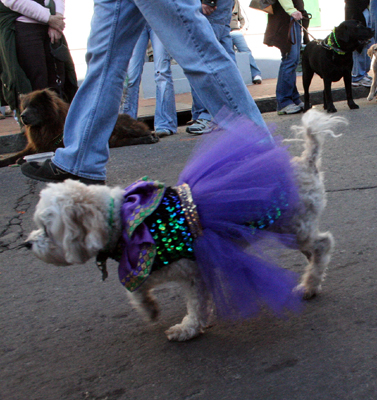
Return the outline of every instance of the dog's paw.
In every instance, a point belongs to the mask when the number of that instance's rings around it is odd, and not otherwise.
[[[328,107],[327,109],[327,113],[336,113],[337,111],[338,110],[334,107]]]
[[[166,334],[169,341],[186,341],[198,336],[203,333],[204,333],[204,329],[198,325],[197,324],[193,325],[182,323],[173,326],[166,331],[165,334]]]
[[[152,133],[150,139],[150,143],[155,143],[159,142],[160,138],[154,133]]]
[[[358,109],[360,108],[356,103],[352,102],[353,103],[349,103],[348,105],[350,109]]]
[[[368,95],[367,99],[368,101],[372,101],[374,97],[374,96],[375,95],[372,94]]]
[[[305,300],[309,300],[317,296],[321,291],[321,286],[313,287],[308,287],[310,286],[303,284],[305,283],[302,283],[297,286],[296,287],[294,290],[296,293],[300,293],[303,299]]]

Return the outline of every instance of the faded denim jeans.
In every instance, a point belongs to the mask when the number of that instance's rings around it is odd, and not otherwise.
[[[86,76],[71,105],[66,121],[64,133],[65,148],[59,148],[52,160],[59,168],[84,178],[102,180],[106,178],[106,166],[109,156],[108,141],[116,122],[129,61],[137,41],[147,21],[172,57],[180,64],[194,89],[210,113],[215,116],[224,106],[237,115],[246,115],[258,125],[266,128],[266,139],[271,137],[260,112],[245,85],[235,63],[216,38],[212,28],[206,17],[200,12],[202,3],[198,0],[94,0],[94,11],[86,56],[88,67]]]
[[[128,77],[127,92],[123,106],[119,112],[125,113],[136,119],[138,112],[139,90],[149,38],[151,41],[153,50],[156,90],[156,106],[154,120],[155,130],[162,129],[167,129],[174,133],[177,133],[177,118],[174,88],[170,63],[171,57],[157,36],[153,31],[147,23],[143,30],[135,47],[131,58],[129,64],[127,73]]]
[[[281,64],[279,70],[276,89],[277,111],[278,111],[291,104],[296,104],[297,106],[300,102],[300,96],[296,84],[296,69],[298,65],[300,57],[301,41],[301,26],[297,21],[292,25],[291,32],[291,37],[295,37],[295,43],[292,44],[290,52],[282,56]]]

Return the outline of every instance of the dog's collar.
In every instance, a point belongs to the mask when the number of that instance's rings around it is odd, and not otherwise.
[[[345,55],[346,53],[345,51],[341,50],[340,46],[336,38],[335,29],[336,28],[334,28],[330,35],[327,38],[327,42],[325,38],[322,43],[322,46],[328,50],[332,50],[333,51],[339,55]],[[334,39],[334,41],[333,43],[332,36]],[[337,48],[334,44],[334,42],[337,46]]]
[[[53,139],[53,144],[56,146],[60,144],[63,140],[64,133],[62,133],[60,134]]]

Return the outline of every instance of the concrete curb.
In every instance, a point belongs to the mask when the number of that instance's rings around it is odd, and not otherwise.
[[[264,113],[276,111],[276,97],[267,97],[269,98],[256,99],[255,101],[258,107],[262,114]],[[369,93],[369,88],[363,87],[353,87],[353,99],[366,98]],[[191,119],[191,110],[186,110],[178,112],[178,122],[179,126],[184,125]],[[310,101],[312,105],[323,104],[323,91],[317,91],[310,93]],[[344,88],[337,89],[333,89],[332,94],[334,102],[342,101],[346,100],[346,94]],[[147,123],[150,129],[154,129],[154,119],[153,115],[140,118],[143,122]]]
[[[21,133],[14,133],[16,134],[12,134],[1,136],[0,137],[0,155],[5,154],[12,153],[20,151],[25,148],[25,147],[27,143],[26,137]]]
[[[5,135],[0,138],[0,154],[4,154],[16,152],[22,150],[26,145],[26,139],[22,133],[16,133],[18,134]],[[256,103],[262,114],[263,113],[272,112],[276,111],[276,101],[275,97],[268,97],[270,98],[257,99]],[[179,126],[185,125],[191,118],[191,110],[178,111],[178,122]],[[353,98],[356,99],[367,97],[370,88],[360,87],[353,87]],[[321,90],[310,94],[311,105],[323,104],[323,94]],[[331,90],[332,92],[334,102],[346,100],[345,88]],[[139,118],[149,125],[150,129],[154,130],[154,115]]]

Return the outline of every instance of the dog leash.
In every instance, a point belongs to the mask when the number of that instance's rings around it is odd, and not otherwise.
[[[290,44],[295,44],[296,42],[296,36],[294,31],[293,30],[294,37],[292,42],[291,33],[291,28],[295,22],[297,22],[304,31],[315,40],[317,39],[303,26],[302,21],[302,20],[297,21],[295,19],[291,18],[288,34],[288,40],[292,43]],[[303,19],[307,19],[310,20],[311,18],[311,14],[309,14],[308,13],[308,17],[304,17],[303,15]],[[310,18],[309,16],[310,15]]]
[[[304,28],[301,21],[298,21],[298,22],[301,26],[301,27],[313,40],[317,40],[305,27]]]

